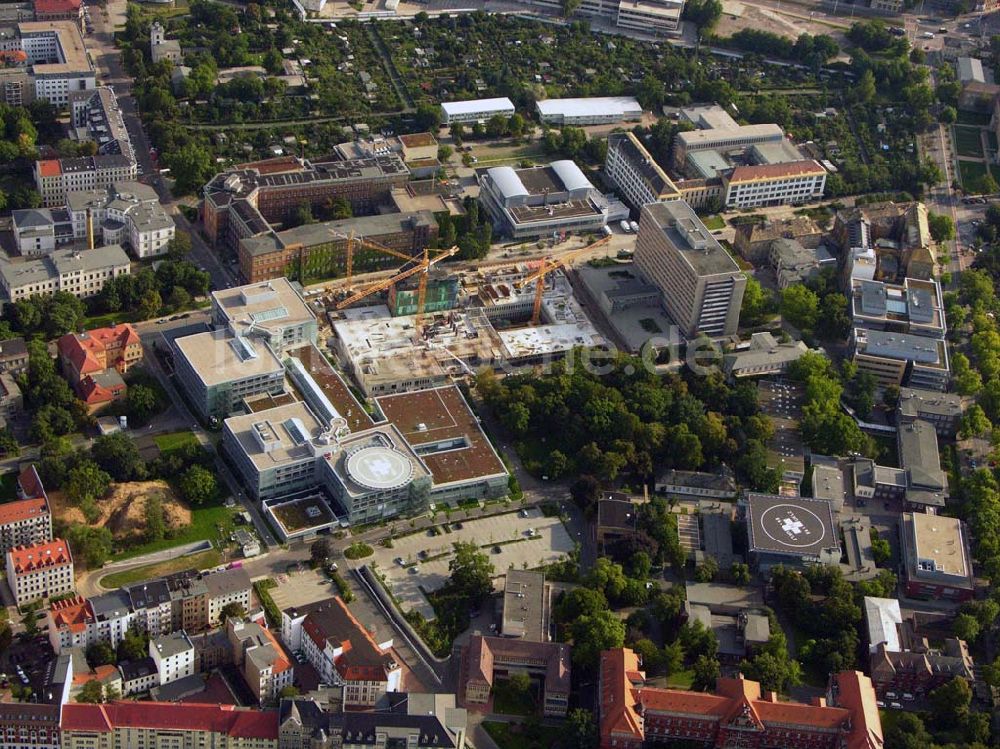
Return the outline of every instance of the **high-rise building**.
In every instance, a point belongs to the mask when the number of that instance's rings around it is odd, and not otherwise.
[[[701,333],[714,337],[732,335],[737,331],[746,278],[733,259],[712,235],[688,204],[682,200],[644,205],[642,209],[635,253],[635,265],[642,275],[661,290],[664,308],[686,337],[692,338]]]

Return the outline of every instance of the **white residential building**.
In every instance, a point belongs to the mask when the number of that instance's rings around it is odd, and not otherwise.
[[[252,584],[247,571],[240,566],[204,575],[203,580],[208,592],[208,627],[214,627],[219,625],[222,611],[228,604],[238,604],[246,614],[250,609]]]
[[[149,653],[156,665],[159,681],[161,685],[195,674],[195,653],[193,644],[185,632],[180,631],[151,640],[149,644]]]
[[[0,504],[0,551],[5,552],[16,546],[29,546],[52,540],[52,521],[46,493],[34,465],[21,470],[17,480],[19,500]]]
[[[66,206],[69,193],[73,192],[100,189],[107,189],[116,183],[135,181],[138,175],[136,160],[118,152],[85,157],[40,160],[35,162],[34,175],[36,186],[46,207]]]
[[[0,286],[5,297],[4,301],[15,302],[34,295],[48,296],[58,291],[65,291],[83,299],[100,293],[108,279],[130,274],[131,266],[129,258],[119,245],[109,245],[90,250],[78,251],[70,249],[59,249],[46,256],[21,262],[0,260]]]
[[[140,182],[118,182],[107,188],[71,192],[67,197],[67,205],[74,239],[86,239],[88,234],[88,214],[92,223],[94,233],[99,232],[102,240],[99,244],[120,244],[129,248],[139,260],[167,253],[169,241],[175,237],[175,224],[161,205],[154,189]]]
[[[19,546],[8,551],[6,561],[7,582],[18,607],[39,599],[60,596],[74,591],[73,559],[68,545],[62,538],[31,546]]]

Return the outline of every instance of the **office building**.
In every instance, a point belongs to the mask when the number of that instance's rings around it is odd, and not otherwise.
[[[70,249],[59,249],[47,255],[34,259],[18,261],[0,261],[0,286],[7,302],[16,302],[33,295],[48,296],[59,291],[70,293],[79,298],[88,298],[99,294],[108,279],[129,274],[131,270],[129,258],[119,245],[109,245],[89,250],[77,251]]]
[[[803,159],[794,161],[735,166],[721,171],[724,198],[721,203],[728,209],[740,209],[803,203],[822,198],[824,194],[827,172],[825,168],[816,161]]]
[[[293,651],[301,651],[319,675],[321,682],[343,686],[343,705],[357,709],[371,709],[388,693],[401,691],[402,669],[392,648],[393,640],[378,643],[372,635],[355,617],[338,596],[302,606],[285,609],[282,613],[282,642]]]
[[[34,99],[47,99],[58,108],[67,106],[72,92],[94,89],[96,85],[96,72],[83,41],[78,22],[62,20],[58,21],[42,21],[19,23],[16,28],[21,47],[26,55],[34,88]]]
[[[617,27],[660,37],[678,35],[681,31],[681,19],[685,0],[619,0],[616,19]]]
[[[522,239],[571,232],[583,233],[599,231],[608,222],[612,215],[609,204],[573,161],[559,160],[548,165],[516,169],[510,166],[492,167],[479,175],[480,189],[480,201],[489,213],[494,223],[494,232],[516,239]]]
[[[116,183],[133,182],[137,179],[137,163],[124,154],[109,153],[92,156],[42,160],[35,162],[34,175],[36,186],[42,197],[43,205],[49,207],[66,206],[69,193],[109,188]]]
[[[838,564],[841,557],[839,532],[834,520],[832,505],[828,500],[752,493],[747,497],[745,511],[748,536],[748,552],[757,569],[763,573],[776,565],[797,566],[816,564]]]
[[[526,673],[541,680],[540,703],[545,717],[565,717],[568,707],[571,676],[570,647],[564,643],[538,642],[502,637],[485,637],[474,633],[462,648],[459,703],[468,707],[488,704],[497,674]]]
[[[513,638],[533,642],[548,642],[550,638],[550,614],[552,591],[545,581],[544,572],[511,569],[506,572],[499,635],[506,638]]]
[[[294,672],[292,662],[269,629],[256,623],[238,618],[229,618],[226,622],[226,633],[232,652],[233,663],[242,670],[243,677],[260,704],[277,700],[280,696],[281,690],[293,684]]]
[[[61,209],[19,209],[11,211],[11,226],[16,246],[21,256],[32,256],[43,255],[53,251],[59,246],[73,241],[73,232],[72,221],[68,211]]]
[[[149,645],[149,653],[156,666],[160,685],[167,684],[173,681],[195,674],[194,646],[184,630],[176,632],[150,640]]]
[[[62,749],[111,749],[128,746],[217,747],[221,749],[278,749],[278,723],[276,711],[247,710],[228,705],[117,701],[106,704],[69,703],[63,706],[61,723]]]
[[[947,331],[942,291],[938,281],[907,278],[900,284],[884,283],[879,281],[851,278],[851,313],[855,326],[873,330],[904,333],[942,339]]]
[[[779,376],[785,373],[791,365],[805,354],[809,349],[805,343],[799,340],[792,340],[781,342],[768,332],[753,333],[748,344],[740,344],[723,358],[723,371],[730,379],[739,379],[744,377]]]
[[[34,464],[20,471],[17,481],[17,500],[0,504],[0,550],[4,553],[15,547],[36,545],[52,540],[52,519],[47,496]]]
[[[289,276],[301,278],[325,278],[346,274],[347,245],[353,238],[366,240],[410,256],[418,255],[422,250],[435,244],[439,225],[430,210],[404,213],[391,213],[304,225],[279,232],[272,232],[242,239],[239,243],[239,260],[241,277],[249,284]],[[360,242],[354,242],[352,268],[355,274],[396,267],[406,262],[399,257],[365,248]]]
[[[498,98],[449,102],[441,102],[442,123],[446,125],[457,123],[470,123],[485,122],[494,116],[509,117],[515,113],[515,107],[509,98]]]
[[[259,283],[226,289],[215,290],[212,294],[212,323],[217,328],[224,328],[235,334],[265,341],[276,355],[281,355],[285,350],[317,342],[317,323],[312,312],[301,296],[300,291],[285,278],[278,278]]]
[[[906,477],[904,497],[907,509],[924,510],[929,507],[944,508],[949,492],[947,475],[941,467],[937,436],[934,426],[930,422],[916,420],[897,426],[897,440],[898,462]]]
[[[71,192],[67,195],[67,208],[71,218],[74,240],[90,239],[90,233],[94,232],[96,244],[120,244],[130,249],[137,258],[144,259],[165,254],[176,232],[175,224],[159,202],[159,198],[153,187],[137,182],[123,182],[115,183],[107,187]]]
[[[315,699],[301,698],[282,699],[279,712],[279,746],[283,749],[327,749],[334,746],[346,749],[361,749],[375,745],[381,740],[385,746],[417,746],[428,749],[466,749],[467,711],[457,706],[454,694],[411,693],[386,695],[375,711],[365,712],[354,711],[330,712]]]
[[[972,598],[974,591],[974,580],[965,524],[959,519],[908,511],[902,515],[901,533],[905,591],[907,596],[940,600],[964,601]]]
[[[96,328],[80,333],[70,333],[58,339],[57,344],[62,373],[73,385],[79,385],[87,376],[96,374],[108,369],[114,369],[120,374],[125,374],[143,359],[142,343],[136,330],[131,324],[125,323],[105,328]]]
[[[8,551],[6,557],[7,584],[13,595],[16,605],[20,607],[40,599],[61,596],[74,591],[73,559],[68,544],[63,540],[58,538],[32,546],[16,546]]]
[[[277,394],[284,392],[284,366],[265,341],[244,336],[232,336],[223,330],[214,330],[175,339],[173,343],[176,354],[175,359],[177,376],[189,400],[202,420],[221,420],[240,409],[244,399],[264,393]]]
[[[684,336],[691,338],[703,333],[711,337],[731,335],[736,332],[746,279],[735,262],[707,229],[688,204],[681,200],[643,205],[634,258],[636,269],[662,292],[662,305]]]
[[[854,361],[860,371],[869,372],[880,386],[903,385],[934,391],[943,391],[947,388],[950,377],[950,368],[946,341],[942,338],[911,334],[867,329],[856,327],[853,331],[851,341]]]
[[[277,165],[266,162],[251,163],[217,175],[205,186],[202,216],[205,231],[211,243],[234,250],[238,249],[240,240],[271,232],[271,223],[284,223],[292,218],[304,203],[318,209],[328,201],[342,198],[350,202],[354,216],[376,213],[379,205],[391,203],[391,189],[405,185],[409,178],[409,173],[399,154],[391,153],[353,159],[334,159],[310,161],[288,160]]]
[[[2,702],[0,706],[0,741],[6,749],[60,749],[60,716],[61,704],[35,704],[19,702]]]
[[[645,686],[645,677],[639,657],[627,647],[601,653],[599,686],[600,704],[599,729],[601,749],[634,749],[681,741],[693,746],[720,747],[743,745],[789,749],[878,749],[883,746],[882,728],[875,691],[869,678],[858,671],[843,671],[832,676],[826,695],[809,704],[779,701],[775,692],[764,692],[759,683],[742,678],[718,678],[714,692],[694,692]]]
[[[963,411],[961,395],[947,394],[935,391],[912,388],[901,388],[896,414],[898,425],[907,424],[918,420],[926,422],[932,425],[939,437],[954,438],[959,428]]]
[[[596,97],[537,100],[535,107],[541,122],[559,127],[599,125],[641,120],[643,109],[634,97],[617,96],[613,97]]]
[[[681,193],[677,186],[656,162],[637,136],[631,132],[613,133],[608,136],[608,149],[604,168],[605,176],[629,206],[637,212],[644,205],[648,203],[682,199]]]

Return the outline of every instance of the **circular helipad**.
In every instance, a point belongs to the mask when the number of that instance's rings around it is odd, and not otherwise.
[[[349,454],[346,461],[346,469],[351,479],[361,486],[371,490],[391,490],[404,486],[411,480],[414,470],[411,461],[402,453],[390,447],[380,446],[365,446]]]
[[[761,513],[759,522],[762,530],[772,541],[784,547],[799,548],[813,547],[823,542],[826,534],[826,528],[821,518],[813,511],[799,505],[782,503],[768,507]]]

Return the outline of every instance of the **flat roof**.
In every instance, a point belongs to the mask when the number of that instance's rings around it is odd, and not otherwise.
[[[212,292],[214,305],[222,312],[229,321],[266,329],[279,329],[292,325],[315,320],[315,315],[286,277],[280,277],[272,280]]]
[[[432,212],[426,210],[414,212],[382,214],[309,224],[278,232],[275,236],[277,241],[269,236],[242,239],[241,244],[252,255],[266,254],[275,250],[299,244],[310,247],[340,240],[346,242],[348,237],[353,233],[356,239],[371,237],[376,239],[382,235],[406,232],[421,227],[436,227],[437,223]]]
[[[246,336],[234,336],[225,330],[215,330],[174,339],[174,345],[188,362],[205,385],[212,386],[225,382],[284,371],[283,364],[264,341]]]
[[[608,498],[603,498],[598,500],[597,511],[597,524],[599,528],[610,528],[631,531],[635,531],[637,527],[637,514],[636,507],[631,501]]]
[[[813,497],[830,501],[836,506],[843,506],[846,495],[843,471],[836,465],[819,464],[814,466],[812,481]]]
[[[748,498],[747,513],[751,552],[775,553],[803,557],[818,557],[823,550],[840,547],[834,522],[832,506],[828,500],[751,493]]]
[[[497,98],[466,100],[440,103],[442,108],[449,116],[461,114],[474,114],[482,112],[495,111],[514,110],[514,106],[510,99],[506,97],[499,97]]]
[[[946,394],[935,391],[913,388],[900,388],[900,395],[898,407],[901,414],[908,417],[915,418],[922,414],[927,414],[951,417],[959,417],[962,413],[962,401],[961,396],[954,394]]]
[[[394,424],[421,458],[433,476],[435,487],[451,483],[489,476],[506,475],[507,471],[482,429],[477,418],[466,402],[456,385],[377,397],[375,402],[388,421]],[[437,445],[451,444],[447,449],[437,450]],[[454,446],[454,441],[460,441],[464,446]]]
[[[51,34],[57,36],[61,59],[60,63],[52,63],[36,64],[32,66],[34,73],[43,75],[48,74],[71,73],[84,71],[89,72],[93,70],[79,27],[75,22],[67,20],[53,21],[23,22],[18,24],[18,31],[22,37],[27,36]]]
[[[944,340],[938,338],[911,334],[856,328],[854,332],[859,354],[905,361],[911,361],[921,365],[948,369]]]
[[[500,635],[510,637],[539,642],[548,641],[548,601],[546,593],[544,573],[526,570],[509,569],[506,574]]]
[[[348,428],[353,432],[364,430],[373,427],[375,422],[353,394],[338,372],[333,368],[322,353],[312,343],[308,345],[285,352],[285,357],[297,359],[330,403],[347,422]],[[291,386],[298,388],[294,380]]]
[[[627,96],[565,98],[540,100],[536,102],[536,108],[541,116],[548,117],[561,115],[565,117],[597,116],[616,116],[623,117],[629,114],[642,113],[642,108],[636,98]]]
[[[768,142],[753,145],[750,149],[755,162],[759,164],[776,164],[800,161],[804,159],[802,152],[786,138],[778,142]]]
[[[679,142],[689,148],[693,146],[711,147],[712,144],[738,139],[745,140],[761,138],[777,141],[785,137],[782,128],[776,124],[756,124],[723,129],[718,128],[679,132],[676,136]]]
[[[955,518],[917,512],[903,513],[904,528],[908,531],[908,543],[912,542],[915,555],[911,567],[916,567],[916,572],[924,571],[952,577],[972,578],[966,555],[964,533],[962,522]]]
[[[897,652],[901,651],[901,645],[898,627],[902,622],[902,617],[900,605],[898,599],[891,599],[865,596],[863,600],[865,617],[867,625],[869,651],[874,653],[880,644],[885,644],[887,652]]]
[[[681,257],[700,276],[708,276],[728,273],[741,274],[739,267],[734,260],[713,236],[688,203],[682,200],[649,204],[642,207],[642,213],[653,221],[652,226],[648,221],[644,223],[653,231],[657,228],[662,231],[671,245],[678,250]],[[639,235],[641,239],[644,225],[641,221]]]
[[[309,441],[318,437],[323,427],[305,403],[297,402],[276,407],[265,412],[238,415],[225,419],[225,427],[231,432],[243,451],[258,470],[263,471],[292,462],[314,460],[315,454]]]

